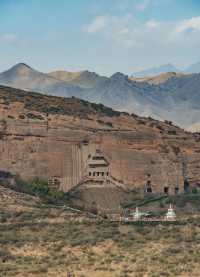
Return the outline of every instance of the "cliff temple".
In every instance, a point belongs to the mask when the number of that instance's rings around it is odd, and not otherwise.
[[[109,178],[109,163],[104,156],[102,152],[98,149],[97,149],[94,155],[91,155],[91,153],[88,157],[87,166],[87,178],[97,180],[105,180],[108,176]]]
[[[129,189],[130,184],[126,182],[129,176],[136,168],[131,168],[124,179],[125,174],[121,179],[117,171],[113,170],[113,165],[111,168],[111,163],[116,162],[111,158],[105,155],[106,149],[101,150],[101,145],[96,143],[88,143],[71,147],[71,151],[68,151],[65,156],[68,161],[67,166],[62,165],[62,172],[53,176],[49,178],[49,184],[53,189],[57,188],[65,192],[69,191],[75,187],[79,187],[85,184],[93,186],[101,184],[105,186],[111,185],[111,183],[115,186],[123,188],[125,190]],[[140,184],[140,191],[145,194],[167,194],[171,195],[180,193],[185,191],[183,187],[183,182],[175,176],[174,182],[169,182],[167,181],[158,183],[155,177],[154,171],[152,175],[150,172],[146,175],[141,175]],[[143,181],[146,177],[146,181],[144,184]],[[134,185],[134,179],[131,184]],[[120,172],[124,173],[124,171]]]

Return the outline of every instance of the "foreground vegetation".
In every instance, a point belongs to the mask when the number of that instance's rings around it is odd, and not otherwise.
[[[181,215],[184,220],[173,223],[148,223],[128,224],[112,223],[107,220],[91,218],[86,214],[73,212],[61,203],[67,203],[66,195],[50,190],[46,183],[38,179],[28,183],[19,179],[11,190],[0,185],[0,277],[9,277],[13,276],[20,277],[46,277],[57,276],[66,277],[68,273],[77,277],[144,277],[155,277],[166,276],[173,277],[180,276],[184,277],[199,276],[200,262],[200,216],[190,215],[187,220],[182,212]],[[199,194],[189,194],[172,197],[145,200],[145,209],[149,208],[149,205],[155,205],[156,212],[159,207],[166,210],[169,202],[176,204],[177,211],[181,212],[183,207],[187,202],[193,205],[198,215]]]
[[[72,273],[76,276],[98,276],[134,276],[138,277],[147,276],[153,277],[160,276],[199,276],[198,273],[200,261],[200,223],[199,219],[194,219],[187,223],[167,225],[124,225],[102,221],[91,222],[88,218],[79,216],[71,219],[69,212],[62,208],[57,208],[38,206],[30,207],[22,211],[16,211],[0,206],[1,214],[4,214],[4,220],[0,225],[0,276],[42,276],[67,276],[67,273]]]
[[[39,197],[43,203],[50,204],[60,205],[64,205],[69,203],[69,196],[65,193],[59,190],[55,189],[53,189],[49,186],[47,181],[36,178],[32,180],[28,181],[26,181],[22,179],[18,176],[15,177],[15,182],[11,183],[8,182],[4,184],[4,186],[11,189],[16,192],[23,193],[34,196]]]

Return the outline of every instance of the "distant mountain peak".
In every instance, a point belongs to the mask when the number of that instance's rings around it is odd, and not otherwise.
[[[120,72],[118,72],[114,73],[111,77],[111,79],[117,81],[124,80],[128,80],[128,76]]]
[[[171,67],[175,68],[173,64],[172,63],[168,63],[160,66],[158,66],[158,68],[163,67],[163,68],[166,67]]]
[[[150,84],[159,85],[164,83],[170,79],[175,78],[180,78],[185,76],[187,74],[181,73],[172,72],[168,72],[166,73],[162,73],[158,75],[149,77],[139,77],[133,78],[135,77],[130,77],[131,80],[138,82],[146,82]]]
[[[150,77],[161,74],[170,72],[179,73],[180,71],[180,70],[176,68],[173,64],[169,63],[167,64],[165,64],[157,67],[153,67],[142,71],[137,72],[133,74],[133,77]]]
[[[23,68],[32,69],[30,66],[25,63],[19,63],[15,65],[11,68],[14,69],[15,67],[15,69],[19,68]]]
[[[16,64],[16,66],[21,66],[31,68],[29,65],[23,62]]]
[[[32,73],[30,72],[35,72],[35,70],[25,63],[19,63],[10,68],[7,72],[10,72],[10,74],[22,75],[26,75]]]
[[[82,77],[87,77],[85,78],[90,77],[98,77],[98,75],[94,72],[90,72],[92,71],[84,70],[86,71],[82,71],[80,75]]]
[[[198,62],[196,63],[191,65],[184,70],[185,73],[191,74],[196,73],[200,73],[200,62]]]

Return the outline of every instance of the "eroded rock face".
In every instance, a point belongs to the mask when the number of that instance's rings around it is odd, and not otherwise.
[[[35,94],[1,87],[0,92],[0,169],[14,173],[20,174],[22,178],[29,179],[36,177],[48,179],[54,176],[60,177],[62,190],[67,191],[78,184],[85,175],[88,156],[98,149],[102,151],[110,164],[110,173],[113,178],[123,183],[129,188],[143,188],[150,174],[154,192],[163,192],[164,188],[169,186],[172,191],[178,183],[182,191],[184,178],[188,178],[192,184],[200,184],[200,135],[188,133],[170,124],[170,122],[164,123],[150,119],[141,118],[121,113],[109,112],[101,106],[92,106],[86,102],[75,99],[63,99]],[[33,104],[37,97],[38,105]]]

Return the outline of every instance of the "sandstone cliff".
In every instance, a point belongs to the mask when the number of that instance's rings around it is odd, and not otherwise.
[[[109,161],[111,174],[113,178],[131,188],[143,187],[147,179],[147,175],[150,173],[154,191],[163,191],[164,186],[174,186],[178,183],[182,187],[184,178],[188,178],[192,184],[200,184],[200,135],[188,133],[168,122],[160,122],[152,119],[142,118],[124,113],[116,112],[109,108],[73,98],[61,98],[23,91],[1,86],[0,92],[0,169],[19,174],[26,179],[38,177],[47,179],[54,176],[62,178],[62,189],[67,191],[81,181],[85,173],[86,160],[89,154],[99,147]]]

